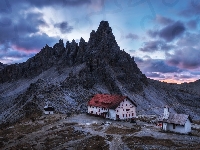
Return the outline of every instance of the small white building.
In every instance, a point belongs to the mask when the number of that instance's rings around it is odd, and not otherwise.
[[[46,105],[44,108],[44,114],[48,115],[49,114],[53,114],[54,112],[54,107],[52,106]]]
[[[190,117],[188,116],[190,115],[182,114],[173,114],[169,112],[169,107],[167,106],[164,107],[164,112],[162,120],[162,129],[166,131],[171,131],[181,133],[187,134],[187,133],[191,132],[191,122],[192,122]]]
[[[137,105],[126,96],[115,95],[103,94],[96,94],[88,103],[88,113],[91,114],[96,115],[115,120],[123,120],[136,117],[136,109]]]

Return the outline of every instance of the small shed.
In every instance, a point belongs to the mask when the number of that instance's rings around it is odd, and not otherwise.
[[[54,114],[54,110],[55,110],[53,106],[46,105],[44,108],[44,114],[48,115],[49,114]]]
[[[162,129],[166,131],[171,131],[181,133],[187,134],[187,133],[191,132],[191,123],[192,121],[189,115],[183,114],[181,114],[169,113],[169,108],[166,106],[165,105],[164,112],[164,113],[162,121]]]

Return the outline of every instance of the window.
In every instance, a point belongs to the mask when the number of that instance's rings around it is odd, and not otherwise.
[[[127,107],[127,104],[126,105]]]
[[[130,113],[129,116],[130,118]]]
[[[93,114],[93,111],[91,111],[91,114]]]
[[[131,109],[126,109],[126,111],[129,111]]]
[[[134,116],[134,113],[132,113],[132,116]]]
[[[127,118],[127,113],[126,116]]]
[[[124,113],[123,116],[124,118]]]
[[[173,129],[175,129],[175,124],[173,124]]]
[[[117,111],[118,113],[118,110]]]
[[[100,113],[100,108],[99,111]]]

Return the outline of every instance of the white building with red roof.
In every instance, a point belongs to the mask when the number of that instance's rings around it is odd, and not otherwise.
[[[123,120],[136,117],[136,109],[137,105],[131,100],[126,96],[115,95],[103,94],[96,94],[88,103],[88,112],[89,114],[98,115],[107,118],[115,120]]]

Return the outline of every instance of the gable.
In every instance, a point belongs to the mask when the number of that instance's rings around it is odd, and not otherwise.
[[[121,103],[120,101],[119,107],[124,107],[132,105],[130,106],[135,107],[137,107],[132,103],[133,102],[128,99],[126,97]]]

